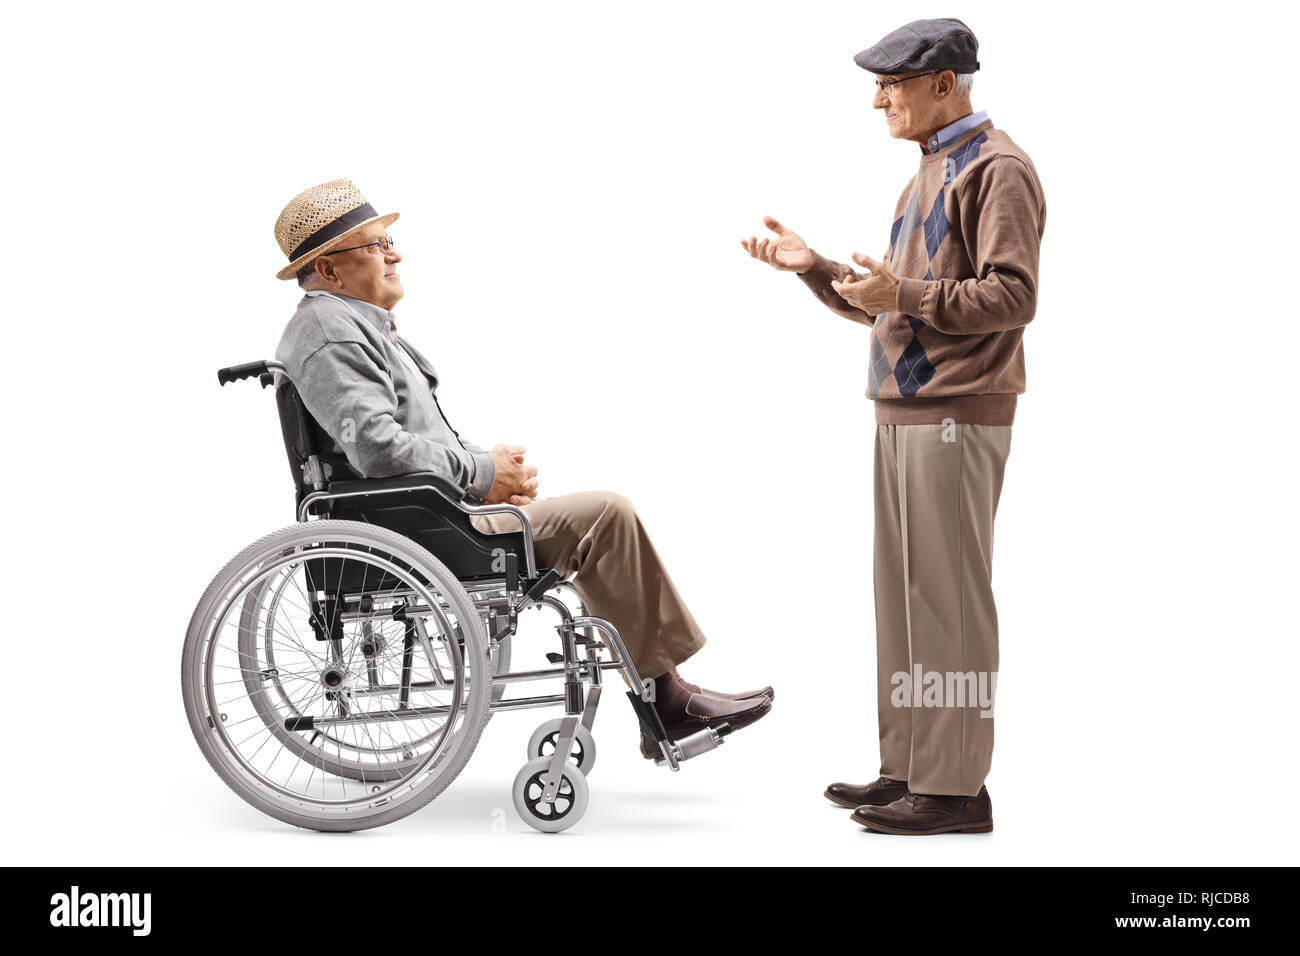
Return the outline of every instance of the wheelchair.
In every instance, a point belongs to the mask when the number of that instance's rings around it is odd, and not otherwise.
[[[491,716],[498,711],[563,706],[564,716],[546,721],[533,732],[512,789],[514,807],[525,822],[541,832],[559,832],[576,824],[587,808],[596,751],[592,730],[606,670],[619,671],[643,732],[659,743],[657,764],[671,767],[719,746],[731,729],[724,724],[671,741],[654,707],[654,682],[640,677],[614,624],[586,612],[576,588],[555,570],[537,566],[528,511],[510,504],[470,506],[446,494],[435,475],[423,472],[379,479],[359,478],[310,414],[281,362],[259,361],[218,370],[219,384],[252,378],[273,387],[294,486],[297,522],[249,545],[216,574],[190,620],[182,657],[182,691],[189,722],[199,747],[218,775],[244,800],[282,822],[322,831],[353,831],[392,823],[430,803],[464,768]],[[521,613],[543,608],[556,614],[559,651],[545,654],[550,667],[511,672],[511,647]],[[472,515],[514,514],[519,531],[488,534],[474,528]],[[508,698],[510,685],[561,680],[561,693]]]

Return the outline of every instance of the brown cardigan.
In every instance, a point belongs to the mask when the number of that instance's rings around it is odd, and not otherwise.
[[[900,277],[899,311],[872,316],[846,302],[829,283],[858,271],[814,253],[814,266],[800,277],[826,306],[846,318],[871,326],[868,396],[875,400],[876,421],[881,424],[927,424],[952,419],[958,423],[1008,425],[1013,421],[1017,395],[1026,389],[1022,334],[1035,313],[1039,248],[1047,212],[1039,178],[1029,157],[987,118],[935,152],[922,155],[919,169],[900,196],[884,262]]]

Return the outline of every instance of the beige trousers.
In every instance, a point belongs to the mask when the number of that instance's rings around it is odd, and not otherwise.
[[[1011,426],[937,424],[933,425],[877,425],[874,462],[875,480],[874,581],[878,675],[878,713],[882,776],[907,781],[913,793],[976,795],[989,771],[993,746],[992,702],[998,665],[998,624],[991,582],[994,521],[1011,441]]]
[[[706,640],[675,588],[630,500],[613,492],[592,491],[536,500],[525,508],[533,530],[535,553],[539,567],[553,568],[572,580],[589,614],[606,619],[617,628],[642,678],[657,678],[698,651]],[[518,520],[509,514],[472,517],[478,530],[492,533],[519,530]]]

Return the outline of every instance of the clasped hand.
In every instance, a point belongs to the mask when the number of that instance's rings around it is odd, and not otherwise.
[[[530,504],[536,498],[538,486],[537,467],[524,464],[525,447],[511,444],[498,444],[491,449],[490,453],[495,465],[494,481],[490,492],[484,499],[484,504],[507,503],[522,506]]]

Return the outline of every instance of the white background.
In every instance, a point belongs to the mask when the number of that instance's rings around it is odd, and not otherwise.
[[[749,3],[363,4],[45,5],[8,10],[0,69],[5,95],[5,593],[9,658],[4,688],[6,861],[53,864],[337,862],[340,851],[393,862],[576,863],[1295,863],[1295,829],[1278,829],[1296,800],[1295,230],[1292,75],[1279,43],[1297,32],[1271,5],[1087,4],[1074,15],[1037,4]],[[588,816],[564,837],[535,835],[510,810],[509,788],[538,712],[498,715],[462,777],[432,805],[391,827],[338,838],[293,829],[249,808],[218,780],[193,742],[181,704],[178,664],[189,614],[212,576],[245,544],[292,520],[292,496],[271,395],[248,382],[218,389],[216,367],[270,356],[297,299],[271,231],[280,207],[303,187],[348,175],[381,210],[398,210],[406,298],[397,309],[402,332],[439,366],[448,416],[473,441],[526,443],[547,495],[606,486],[633,499],[710,642],[682,671],[711,688],[778,687],[773,714],[674,775],[639,758],[632,711],[612,694],[595,727],[601,750]],[[1002,625],[992,835],[903,840],[866,834],[821,797],[828,781],[873,779],[877,770],[870,559],[872,412],[865,391],[868,330],[830,314],[796,280],[747,259],[737,242],[775,214],[831,257],[879,253],[919,147],[891,139],[852,55],[906,21],[936,15],[961,16],[982,41],[973,100],[1034,159],[1048,202],[1037,317],[1026,333],[1029,385],[1020,405],[998,521],[995,582]],[[516,663],[536,667],[553,644],[539,623],[517,640]]]

